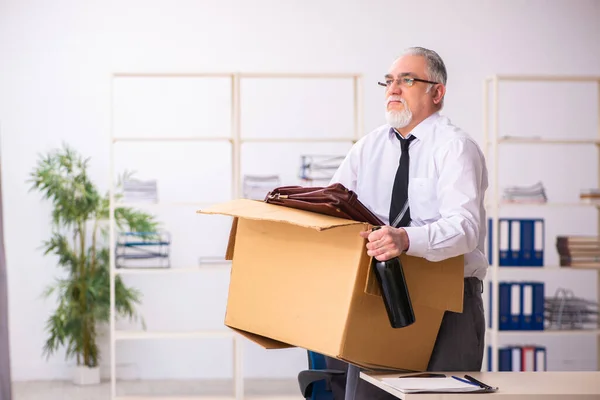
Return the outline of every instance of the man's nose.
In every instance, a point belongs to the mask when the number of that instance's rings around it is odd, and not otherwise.
[[[388,95],[399,95],[402,93],[402,89],[400,84],[399,84],[397,80],[394,80],[390,85],[387,90],[388,90]]]

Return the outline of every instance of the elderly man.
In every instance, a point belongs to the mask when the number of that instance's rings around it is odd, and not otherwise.
[[[486,225],[484,194],[488,186],[487,170],[484,157],[478,145],[471,137],[440,114],[446,91],[447,74],[444,62],[435,51],[419,47],[411,47],[395,60],[380,85],[385,88],[386,124],[369,133],[354,145],[332,179],[331,183],[339,182],[357,193],[360,200],[388,225],[378,230],[361,234],[368,239],[367,253],[379,260],[387,260],[403,253],[433,261],[464,255],[464,304],[462,313],[446,312],[428,366],[428,371],[480,371],[483,357],[485,325],[482,296],[482,284],[488,265],[484,252]],[[360,379],[358,367],[350,365],[345,378],[333,381],[335,399],[394,399],[390,395]],[[328,358],[328,368],[345,370],[348,365],[338,360]],[[408,342],[398,346],[411,346]]]

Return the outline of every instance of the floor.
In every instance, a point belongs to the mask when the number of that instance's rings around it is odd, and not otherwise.
[[[141,400],[151,400],[155,399],[170,400],[200,399],[205,400],[223,400],[234,399],[233,386],[232,381],[214,381],[125,381],[117,383],[117,390],[118,398]],[[75,385],[68,381],[36,381],[32,382],[13,382],[13,400],[110,400],[110,382],[103,382],[99,385],[81,387]],[[296,380],[269,380],[247,379],[244,383],[244,399],[253,400],[303,400]]]

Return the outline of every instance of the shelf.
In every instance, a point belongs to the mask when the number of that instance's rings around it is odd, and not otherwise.
[[[302,78],[325,79],[349,79],[358,78],[360,75],[349,73],[239,73],[239,78],[267,78],[271,79],[284,78]]]
[[[505,336],[521,336],[525,335],[529,336],[534,335],[595,335],[600,335],[600,329],[592,329],[570,330],[541,330],[516,330],[512,331],[508,330],[495,331],[489,328],[485,331],[490,334],[496,332],[500,335]]]
[[[548,82],[600,82],[600,76],[567,75],[519,75],[499,74],[486,78],[486,81],[491,81],[495,79],[499,81],[525,81]]]
[[[549,202],[543,203],[525,202],[521,203],[517,202],[504,202],[502,201],[498,203],[498,208],[519,207],[591,207],[598,208],[600,207],[600,203],[582,202],[583,201],[575,202]],[[492,208],[492,205],[486,202],[486,209]]]
[[[231,142],[234,140],[230,137],[194,137],[189,137],[115,137],[111,140],[115,143],[118,142],[186,142],[193,141],[191,142],[212,141],[220,141]]]
[[[177,274],[196,273],[205,271],[224,270],[230,267],[230,262],[226,263],[212,263],[201,266],[195,267],[167,268],[119,268],[115,269],[115,274],[120,275],[142,275]]]
[[[561,266],[552,266],[534,267],[518,266],[514,267],[510,266],[500,266],[496,268],[499,271],[515,271],[522,272],[526,271],[543,272],[566,271],[570,271],[574,270],[581,271],[600,270],[600,267],[583,267]],[[495,267],[490,265],[488,271]],[[491,278],[488,273],[488,275],[486,278]]]
[[[351,142],[357,140],[353,138],[327,137],[320,137],[318,138],[241,138],[240,141],[242,143],[309,143],[313,142],[317,143],[326,142]]]
[[[484,111],[483,120],[484,142],[482,148],[486,158],[490,160],[489,171],[495,197],[487,197],[485,203],[486,211],[495,219],[510,215],[520,207],[530,218],[537,214],[550,216],[579,212],[593,212],[597,215],[600,210],[600,203],[583,199],[577,193],[565,199],[555,198],[553,202],[538,203],[534,202],[522,203],[506,201],[498,182],[502,171],[501,165],[509,164],[518,175],[519,168],[527,168],[527,158],[516,160],[507,152],[502,151],[515,148],[522,144],[522,148],[531,149],[535,146],[541,152],[553,145],[557,148],[568,148],[571,157],[578,157],[580,152],[600,150],[600,130],[591,129],[586,132],[580,132],[577,136],[547,135],[542,131],[508,130],[501,128],[504,124],[504,106],[499,95],[502,90],[502,81],[512,81],[516,88],[522,82],[532,84],[545,83],[578,82],[584,84],[597,92],[593,119],[597,121],[600,114],[600,76],[509,74],[495,74],[484,79],[483,95]],[[596,293],[600,302],[600,267],[592,266],[588,268],[556,265],[532,266],[507,266],[491,265],[486,275],[487,285],[491,283],[495,286],[505,280],[538,280],[560,285],[568,275],[569,279],[577,271],[592,271],[580,277],[591,283],[596,283]],[[493,354],[497,354],[500,340],[508,341],[522,341],[534,344],[546,337],[554,337],[559,338],[573,336],[575,340],[581,340],[585,337],[598,342],[596,360],[600,360],[600,324],[587,324],[588,329],[550,329],[538,331],[526,330],[502,331],[487,329],[488,341]],[[490,315],[499,315],[500,303],[499,289],[490,294],[488,286],[486,309]],[[495,240],[488,244],[487,253],[494,255],[493,263],[500,262],[498,256],[500,240],[495,236]],[[498,357],[492,357],[491,371],[497,371],[499,366]],[[598,231],[598,215],[590,216],[585,220],[595,225]],[[598,171],[598,166],[595,162],[589,172]],[[546,254],[554,255],[556,250],[547,249]],[[523,165],[512,165],[516,161]],[[493,324],[498,327],[497,318]],[[549,263],[559,263],[559,259]],[[567,229],[556,226],[560,230]]]
[[[110,175],[115,176],[116,160],[118,146],[135,146],[147,144],[157,144],[161,146],[171,143],[183,147],[195,144],[202,145],[206,144],[230,148],[231,182],[231,189],[224,193],[225,200],[209,202],[205,201],[172,202],[158,201],[154,203],[139,201],[135,198],[115,198],[117,191],[111,178],[111,209],[125,207],[150,211],[162,207],[190,207],[196,211],[218,203],[241,197],[243,178],[242,163],[245,148],[254,146],[243,146],[244,143],[270,143],[275,146],[288,142],[292,148],[304,143],[313,143],[318,147],[328,143],[337,144],[343,148],[353,144],[364,134],[362,91],[362,75],[347,73],[240,73],[236,72],[222,73],[195,73],[190,71],[172,72],[154,72],[150,71],[132,72],[122,71],[112,75],[111,89],[110,158]],[[244,78],[252,78],[254,83],[263,78],[272,79],[304,78],[319,79],[346,79],[353,91],[353,113],[352,120],[353,128],[340,137],[332,137],[333,133],[326,133],[312,138],[300,137],[254,137],[249,133],[246,137],[242,132],[241,117],[245,109],[245,101],[241,95]],[[122,132],[122,136],[115,136],[116,115],[114,102],[116,98],[113,89],[114,78],[212,78],[230,82],[224,94],[231,97],[231,103],[226,107],[230,112],[231,120],[230,129],[211,132],[181,133],[171,132],[157,133],[153,137],[151,132]],[[233,364],[234,374],[233,397],[214,397],[223,400],[230,398],[241,400],[244,395],[243,386],[243,343],[239,343],[234,330],[228,330],[220,326],[218,330],[183,332],[150,332],[138,330],[132,331],[116,330],[116,314],[114,298],[114,285],[111,285],[110,324],[111,368],[113,372],[111,382],[111,399],[147,400],[152,399],[187,400],[198,398],[209,400],[215,396],[210,397],[160,395],[154,396],[135,394],[117,396],[116,383],[116,346],[119,341],[125,341],[157,339],[230,338],[234,345]],[[192,261],[177,268],[117,268],[111,263],[110,279],[112,284],[117,276],[128,275],[153,275],[159,279],[169,274],[179,274],[187,280],[189,275],[184,274],[208,271],[215,275],[223,273],[229,274],[232,263],[221,258],[200,258],[199,262]],[[111,246],[111,261],[114,260],[115,250]],[[114,216],[111,212],[110,219],[114,224]],[[213,252],[208,247],[206,252]],[[172,199],[176,201],[186,199]]]
[[[206,72],[175,72],[171,73],[159,72],[116,72],[111,75],[115,78],[129,78],[134,77],[147,78],[151,77],[152,78],[212,78],[217,77],[230,78],[235,74],[232,72],[218,72],[214,73]]]
[[[122,137],[118,138],[113,138],[113,142],[194,142],[211,141],[216,142],[222,141],[232,143],[234,139],[230,137]],[[252,142],[259,143],[293,143],[302,142],[306,143],[339,142],[352,142],[358,139],[347,137],[326,137],[304,138],[306,137],[292,138],[239,138],[240,143]]]
[[[503,144],[568,144],[591,144],[600,145],[600,139],[546,139],[538,137],[500,137],[496,143]],[[493,145],[493,141],[489,141],[488,145]]]
[[[127,396],[116,396],[115,399],[118,400],[223,400],[236,399],[232,396],[213,396],[197,395],[179,396],[167,395],[131,395]],[[255,400],[259,400],[258,396]]]
[[[183,339],[206,338],[233,338],[235,334],[233,331],[221,330],[213,330],[211,331],[200,331],[178,332],[157,332],[135,331],[115,331],[115,340],[140,340],[163,339]]]
[[[204,207],[211,206],[219,202],[168,202],[146,203],[140,202],[138,203],[115,203],[114,208],[144,208],[148,207],[157,208],[166,208],[189,207]]]

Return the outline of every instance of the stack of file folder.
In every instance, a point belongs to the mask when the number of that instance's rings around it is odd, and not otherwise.
[[[598,236],[558,236],[556,240],[556,247],[559,254],[560,262],[560,266],[578,268],[600,268],[600,241]]]
[[[514,282],[499,282],[499,307],[498,324],[499,330],[544,330],[545,319],[544,308],[545,303],[544,292],[545,282],[529,281]],[[489,299],[490,303],[489,309],[492,310],[491,304],[492,298],[492,286],[490,281]],[[490,310],[490,315],[489,326],[491,327],[492,318],[495,318]]]
[[[545,303],[545,317],[547,321],[548,329],[565,329],[569,330],[584,329],[596,329],[598,325],[598,302],[589,300],[574,296],[573,291],[562,288],[559,288],[554,296],[546,298]]]
[[[123,180],[123,197],[122,201],[126,203],[154,203],[158,202],[157,184],[157,180],[148,180],[144,181],[135,179]]]
[[[315,182],[319,182],[328,184],[331,179],[345,157],[341,155],[337,156],[333,155],[302,155],[301,158],[299,174],[299,178],[304,181]]]
[[[512,345],[498,348],[498,370],[504,372],[547,371],[547,350],[545,346],[535,345]],[[492,356],[491,347],[488,345],[488,370],[492,370]]]
[[[169,232],[120,232],[117,238],[115,259],[116,268],[170,268],[170,247],[171,241]]]
[[[243,198],[263,201],[267,194],[281,184],[279,175],[272,174],[270,175],[244,175],[243,180]]]
[[[495,239],[495,234],[499,235],[499,266],[504,267],[544,267],[544,254],[545,224],[544,219],[538,218],[531,218],[527,219],[519,218],[499,218],[499,229],[493,230],[493,219],[488,219],[488,263],[493,264],[491,249]]]

